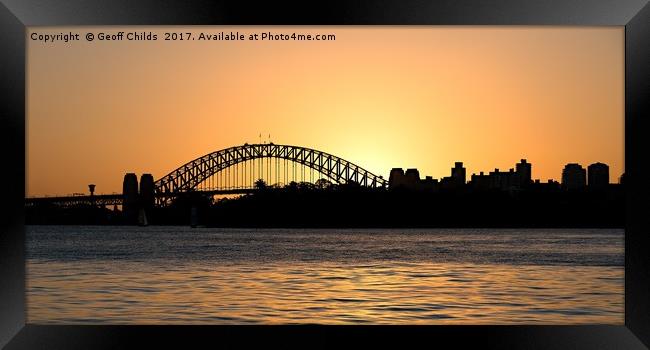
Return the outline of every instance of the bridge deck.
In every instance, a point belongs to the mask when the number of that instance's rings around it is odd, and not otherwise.
[[[51,205],[67,207],[80,206],[87,206],[91,205],[98,206],[123,205],[123,194],[102,194],[90,196],[91,195],[81,196],[77,195],[71,196],[41,197],[35,197],[25,198],[25,205],[29,207],[39,205]],[[251,188],[252,189],[227,189],[199,191],[201,194],[212,195],[245,194],[254,192],[256,190]],[[157,198],[167,199],[175,197],[179,195],[178,193],[173,193],[167,194],[162,193],[154,195]]]

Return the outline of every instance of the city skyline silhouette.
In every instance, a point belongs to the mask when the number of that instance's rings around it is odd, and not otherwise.
[[[524,158],[507,171],[498,170],[469,175],[462,161],[455,162],[448,176],[438,179],[431,176],[421,176],[417,168],[392,168],[388,179],[371,173],[359,165],[320,150],[270,143],[244,144],[209,153],[179,166],[163,177],[155,178],[149,173],[138,174],[131,172],[124,174],[122,192],[114,194],[95,193],[97,184],[88,184],[89,195],[81,193],[67,196],[30,197],[26,199],[26,222],[33,224],[139,224],[209,226],[296,226],[300,227],[341,226],[403,227],[420,226],[538,226],[617,227],[623,223],[623,181],[619,184],[611,184],[608,164],[597,162],[585,167],[575,163],[565,164],[561,181],[549,180],[544,182],[534,178],[533,164]],[[370,215],[360,213],[354,208],[364,208]],[[297,213],[288,218],[280,213]],[[339,209],[352,205],[347,211]],[[391,215],[374,215],[378,212]]]
[[[221,152],[232,152],[258,148],[265,151],[255,150],[261,153],[256,156],[250,155],[246,158],[221,165],[210,165],[211,172],[191,185],[191,189],[208,189],[210,181],[215,182],[210,177],[215,176],[219,171],[229,172],[231,167],[243,174],[230,176],[233,183],[241,179],[241,183],[237,185],[233,184],[229,188],[253,188],[257,180],[269,185],[286,185],[290,182],[306,182],[315,183],[319,180],[332,181],[339,184],[357,183],[363,186],[393,188],[402,187],[414,189],[441,187],[443,188],[456,185],[471,185],[477,187],[507,189],[512,186],[520,188],[527,184],[561,184],[563,188],[600,187],[612,184],[622,184],[624,173],[617,177],[610,177],[609,166],[598,161],[585,167],[578,163],[572,162],[565,165],[560,179],[542,179],[533,177],[532,163],[523,157],[515,166],[504,171],[496,168],[492,171],[484,171],[468,173],[463,161],[455,161],[450,175],[438,178],[425,174],[420,174],[418,168],[410,168],[392,167],[388,176],[372,174],[358,165],[322,151],[297,146],[277,145],[270,141],[270,134],[269,141],[257,144],[245,144],[210,153],[182,165],[163,177],[155,179],[156,183],[171,181],[165,178],[179,177],[178,171],[185,171],[189,168],[196,167],[206,161],[222,157]],[[358,169],[362,177],[361,182],[357,177],[351,178],[338,177],[323,171],[323,165],[313,161],[306,163],[307,155],[303,155],[304,159],[295,156],[300,151],[313,152],[323,157],[338,159],[344,164],[350,164],[353,170]],[[289,179],[288,166],[306,167],[311,173],[308,179],[296,177],[294,168],[293,178]],[[245,162],[258,163],[260,168],[256,171],[249,169],[248,174],[240,166]],[[289,151],[282,153],[270,149],[288,148],[292,150],[294,157],[288,157]],[[96,184],[87,184],[91,196],[95,192]],[[264,158],[269,158],[268,169],[264,170]],[[76,191],[66,195],[75,196],[84,195]],[[369,183],[364,174],[367,174],[373,178]],[[144,173],[153,179],[151,173]],[[54,194],[46,194],[47,198]],[[273,165],[277,169],[270,169]],[[283,180],[281,173],[285,175]]]

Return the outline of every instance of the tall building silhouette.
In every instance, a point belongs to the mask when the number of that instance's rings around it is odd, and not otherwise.
[[[408,188],[414,189],[418,186],[420,181],[420,177],[418,169],[414,168],[410,168],[406,170],[405,175],[405,183]]]
[[[455,166],[451,170],[451,177],[453,182],[456,186],[460,186],[465,185],[466,181],[466,170],[463,166],[463,162],[455,162]]]
[[[598,162],[588,166],[587,171],[588,181],[587,183],[590,188],[603,188],[609,185],[609,166],[603,163]]]
[[[389,181],[389,189],[392,189],[404,186],[404,172],[402,168],[394,168],[390,170]]]
[[[470,184],[474,189],[481,190],[485,190],[490,188],[490,176],[485,174],[481,171],[478,175],[476,174],[472,174],[470,180]]]
[[[512,190],[519,187],[520,183],[519,177],[513,168],[510,168],[508,172],[502,172],[497,168],[492,172],[490,172],[489,176],[490,188],[496,189],[500,189],[506,191]]]
[[[476,190],[497,189],[505,191],[515,191],[526,188],[533,184],[532,177],[532,164],[528,163],[526,159],[521,159],[521,162],[517,163],[515,168],[510,168],[508,172],[503,172],[496,168],[488,174],[484,174],[484,172],[480,172],[480,174],[472,174],[470,184],[471,187]]]
[[[586,186],[586,171],[580,164],[574,163],[568,163],[564,168],[562,174],[562,188],[569,190],[582,188]]]
[[[439,183],[437,179],[433,179],[433,177],[431,176],[426,176],[425,179],[421,180],[420,183],[420,189],[421,189],[429,191],[437,191],[438,189],[438,185]]]
[[[434,191],[438,190],[439,183],[437,179],[433,179],[431,176],[427,176],[423,179],[420,178],[419,170],[416,168],[408,168],[405,173],[402,168],[393,168],[390,173],[388,185],[388,189],[393,189],[400,188],[412,190],[419,190]]]
[[[531,184],[532,180],[531,173],[531,166],[530,162],[529,164],[526,159],[521,159],[520,163],[516,163],[516,171],[518,179],[518,185],[521,189]]]

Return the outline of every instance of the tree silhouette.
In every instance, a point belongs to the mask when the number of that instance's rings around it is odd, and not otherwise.
[[[263,190],[267,188],[267,186],[266,182],[262,179],[261,178],[257,180],[256,180],[254,184],[254,186],[256,189]]]
[[[298,183],[294,181],[292,181],[287,185],[284,187],[290,190],[297,190],[298,188]]]
[[[318,179],[315,184],[317,188],[321,189],[325,189],[330,187],[332,184],[329,180],[322,178],[320,179]]]

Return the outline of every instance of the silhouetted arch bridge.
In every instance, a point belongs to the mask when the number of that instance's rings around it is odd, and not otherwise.
[[[246,144],[212,152],[184,164],[154,182],[153,193],[157,204],[163,205],[181,194],[196,191],[207,194],[240,194],[253,192],[258,188],[255,184],[257,180],[262,179],[270,186],[279,186],[294,182],[313,182],[324,179],[334,184],[356,184],[362,187],[375,188],[386,188],[388,181],[349,161],[325,152],[304,147],[269,143],[262,144]],[[26,198],[26,205],[32,205],[43,202],[61,206],[96,205],[121,205],[125,194],[109,194],[107,195],[77,196]]]

